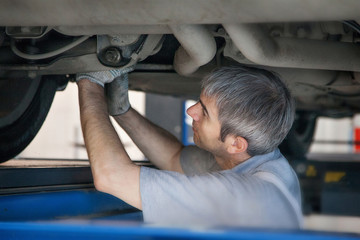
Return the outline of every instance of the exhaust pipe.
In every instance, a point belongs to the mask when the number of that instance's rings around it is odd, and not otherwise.
[[[200,25],[170,25],[169,27],[181,45],[175,54],[174,61],[174,67],[175,71],[181,75],[189,75],[193,73],[201,66],[206,64],[212,60],[216,53],[216,43],[214,38],[208,30],[204,26]]]

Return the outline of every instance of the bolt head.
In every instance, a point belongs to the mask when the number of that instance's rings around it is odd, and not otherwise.
[[[104,57],[107,62],[112,63],[116,63],[120,62],[121,58],[121,54],[119,50],[116,48],[110,47],[112,48],[108,48],[105,52]]]

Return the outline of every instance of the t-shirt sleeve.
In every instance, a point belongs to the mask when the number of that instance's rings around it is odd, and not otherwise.
[[[185,174],[189,176],[203,174],[208,172],[217,171],[221,170],[217,163],[216,162],[212,154],[204,150],[199,148],[196,146],[186,146],[182,151],[180,156],[180,160],[181,166]]]

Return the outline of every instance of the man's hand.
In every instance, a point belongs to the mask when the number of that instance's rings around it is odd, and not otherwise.
[[[108,84],[105,85],[107,103],[108,107],[108,111],[111,116],[115,116],[123,114],[127,112],[130,108],[130,103],[128,97],[128,77],[127,73],[118,77],[112,82]]]
[[[132,66],[131,68],[115,69],[114,69],[107,71],[92,72],[86,73],[80,73],[76,75],[76,82],[78,82],[83,79],[87,79],[103,87],[106,83],[110,83],[116,78],[125,75],[129,72],[133,70]]]

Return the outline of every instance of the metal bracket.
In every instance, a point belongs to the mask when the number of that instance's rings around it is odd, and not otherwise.
[[[146,35],[111,35],[113,36],[105,35],[97,35],[97,55],[100,62],[106,66],[113,67],[121,67],[127,65],[131,61],[131,57],[133,53],[140,49],[142,45],[146,38]]]

